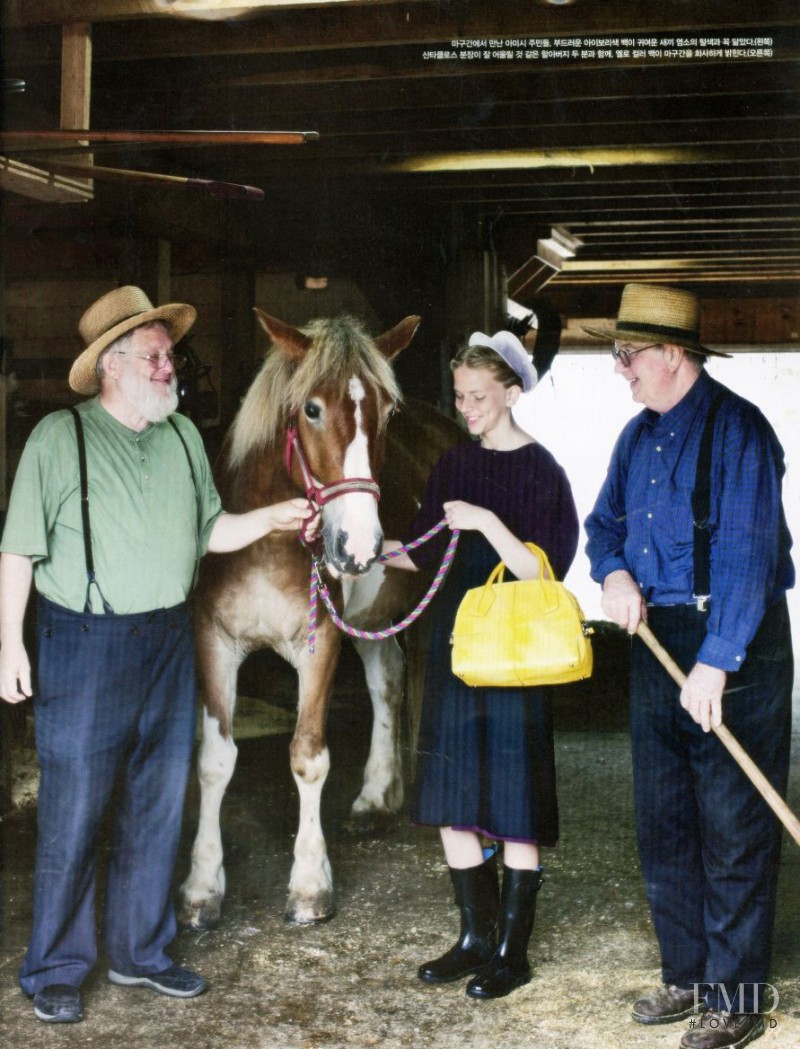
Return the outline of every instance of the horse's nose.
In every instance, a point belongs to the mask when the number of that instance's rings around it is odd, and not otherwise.
[[[340,531],[336,536],[334,543],[334,553],[335,561],[340,570],[347,574],[357,574],[362,570],[353,557],[347,550],[348,534]]]
[[[333,543],[333,553],[336,566],[343,574],[358,575],[365,573],[371,566],[375,558],[380,551],[381,543],[377,544],[374,555],[365,563],[358,561],[347,549],[349,538],[348,533],[340,531],[336,536]]]
[[[347,553],[346,546],[348,536],[344,533],[340,531],[336,535],[334,543],[334,552],[337,562],[342,565],[346,564],[351,559]]]

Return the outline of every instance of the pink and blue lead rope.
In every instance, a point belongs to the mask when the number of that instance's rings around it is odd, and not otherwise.
[[[415,609],[399,622],[383,629],[375,631],[360,630],[344,622],[335,610],[329,591],[320,574],[320,561],[313,558],[309,594],[309,611],[308,642],[309,649],[313,654],[315,647],[318,597],[321,597],[332,621],[337,628],[352,637],[368,640],[383,640],[401,632],[413,623],[426,608],[441,585],[452,563],[460,534],[459,529],[454,529],[440,566],[429,588]],[[447,520],[443,519],[421,536],[397,549],[380,555],[378,561],[385,562],[421,545],[447,527]]]

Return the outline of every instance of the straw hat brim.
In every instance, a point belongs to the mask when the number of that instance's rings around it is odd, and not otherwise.
[[[102,352],[116,339],[137,327],[157,321],[163,321],[168,327],[174,344],[180,341],[193,325],[197,315],[194,307],[184,303],[171,303],[148,310],[128,318],[106,331],[102,336],[90,344],[78,357],[72,365],[69,375],[69,384],[72,390],[82,395],[93,395],[99,391],[99,383],[96,373],[97,361]]]
[[[711,349],[691,338],[673,334],[667,336],[663,332],[642,330],[638,328],[634,330],[627,329],[623,326],[612,329],[606,329],[581,326],[583,331],[596,338],[611,342],[626,340],[631,342],[640,343],[652,342],[663,345],[678,345],[700,354],[731,358],[731,354]]]

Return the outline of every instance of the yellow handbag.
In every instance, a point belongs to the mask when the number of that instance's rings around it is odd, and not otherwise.
[[[505,565],[500,561],[483,587],[467,590],[458,609],[451,638],[453,673],[470,686],[521,687],[566,683],[589,677],[592,673],[593,659],[588,627],[577,599],[554,576],[544,550],[531,543],[525,543],[539,561],[538,579],[504,582]]]

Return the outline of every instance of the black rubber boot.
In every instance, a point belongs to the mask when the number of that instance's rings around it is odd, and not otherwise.
[[[497,948],[489,961],[467,985],[466,994],[473,998],[490,999],[502,997],[531,980],[531,972],[527,954],[527,950],[534,924],[537,894],[542,882],[542,870],[521,870],[504,867],[504,873],[499,912],[499,940]]]
[[[452,982],[475,973],[485,965],[493,955],[496,942],[495,932],[499,899],[498,877],[494,856],[479,866],[465,869],[449,869],[461,918],[461,929],[459,938],[455,945],[441,957],[423,964],[418,970],[418,976],[423,981],[436,984]]]

